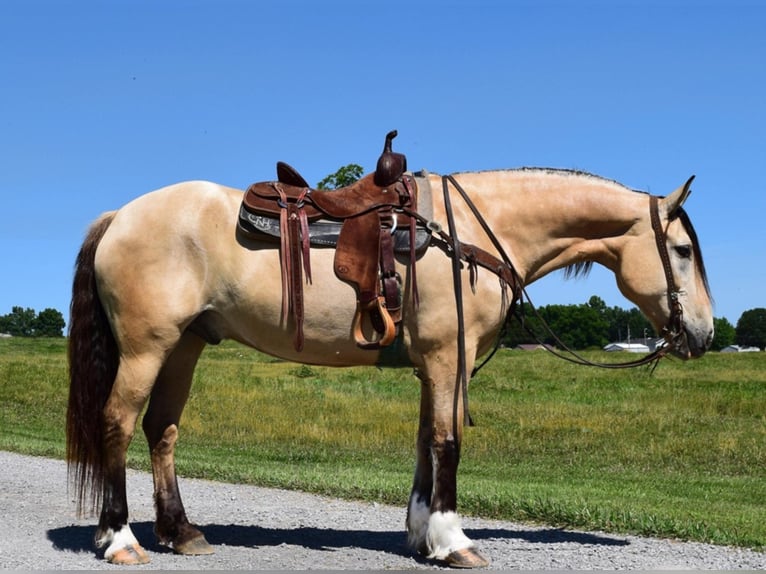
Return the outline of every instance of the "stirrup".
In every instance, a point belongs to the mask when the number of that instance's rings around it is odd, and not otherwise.
[[[385,297],[379,296],[374,299],[364,304],[358,301],[353,324],[353,331],[356,344],[363,349],[376,349],[390,345],[396,337],[396,325],[387,310],[385,304]],[[376,340],[369,340],[365,338],[362,329],[362,321],[364,313],[371,313],[377,311],[380,318],[383,322],[383,331],[380,338]]]

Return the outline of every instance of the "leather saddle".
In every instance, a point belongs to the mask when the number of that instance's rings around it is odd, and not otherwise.
[[[413,289],[415,293],[414,262],[418,251],[427,245],[430,236],[427,230],[420,228],[415,218],[407,214],[417,212],[417,187],[414,177],[406,171],[406,156],[392,151],[392,141],[398,132],[394,131],[388,133],[375,171],[346,187],[333,190],[312,189],[297,171],[283,161],[277,164],[277,181],[253,183],[245,193],[240,211],[238,227],[246,236],[262,239],[279,239],[282,283],[282,316],[291,315],[295,322],[294,346],[299,352],[303,347],[303,281],[311,282],[310,246],[314,245],[335,246],[334,271],[337,277],[355,287],[357,295],[356,310],[352,328],[357,345],[366,349],[377,349],[391,344],[395,339],[401,318],[401,279],[395,272],[395,252],[407,251],[413,264]],[[365,338],[362,325],[366,316],[378,335],[375,339]]]

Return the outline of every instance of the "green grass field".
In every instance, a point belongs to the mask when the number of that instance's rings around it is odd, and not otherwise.
[[[471,407],[477,426],[466,431],[459,477],[459,509],[462,513],[572,527],[714,542],[763,549],[766,538],[766,353],[710,354],[694,362],[664,361],[652,375],[647,370],[609,371],[571,365],[542,352],[501,351],[470,384]],[[191,396],[183,418],[177,456],[181,475],[288,488],[405,505],[412,478],[419,386],[409,369],[328,369],[281,362],[230,342],[205,351],[197,370]],[[0,342],[0,449],[63,458],[67,389],[65,339],[6,339]],[[148,469],[148,452],[143,437],[138,433],[130,452],[131,467]],[[615,361],[615,355],[591,353],[590,357]]]

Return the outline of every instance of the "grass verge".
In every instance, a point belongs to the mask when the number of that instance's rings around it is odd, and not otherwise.
[[[464,513],[567,527],[677,538],[762,549],[766,541],[766,425],[766,353],[711,355],[690,363],[664,361],[652,376],[646,370],[602,371],[564,363],[547,354],[502,350],[471,384],[471,407],[478,426],[466,430],[459,480],[459,509]],[[207,349],[200,362],[182,423],[177,466],[181,475],[304,490],[342,497],[406,504],[413,469],[419,386],[408,369],[330,369],[283,363],[233,343]],[[64,453],[64,422],[67,393],[65,339],[7,339],[0,342],[0,449],[62,458]],[[148,453],[139,433],[128,455],[132,467],[148,469]]]

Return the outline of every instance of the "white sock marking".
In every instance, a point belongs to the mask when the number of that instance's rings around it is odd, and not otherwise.
[[[429,520],[427,536],[427,542],[430,553],[429,558],[444,559],[451,553],[457,550],[468,548],[473,546],[472,542],[464,533],[460,524],[460,519],[457,513],[451,511],[449,512],[436,512],[431,515]]]
[[[109,544],[105,552],[105,559],[109,560],[113,557],[115,553],[121,549],[134,545],[138,546],[138,542],[131,530],[129,525],[125,524],[120,530],[115,533],[111,528],[107,530],[105,534],[96,542],[99,548]]]

